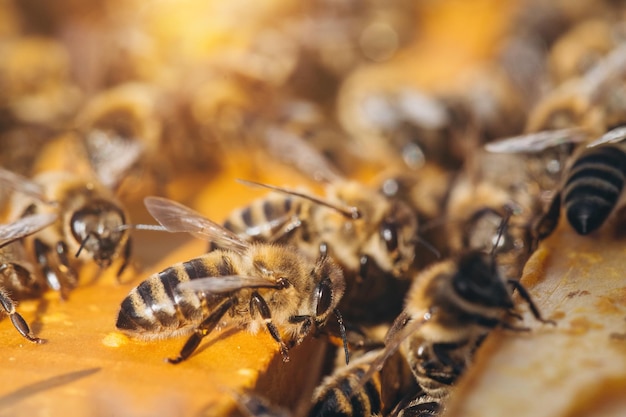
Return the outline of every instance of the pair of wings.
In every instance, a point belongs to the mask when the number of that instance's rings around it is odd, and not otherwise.
[[[217,243],[219,247],[232,251],[245,257],[252,244],[244,240],[234,233],[205,217],[191,208],[167,198],[150,196],[144,199],[144,204],[149,212],[161,226],[170,232],[182,232],[189,233],[201,239]],[[261,287],[277,287],[277,282],[260,274],[256,276],[244,276],[238,275],[200,278],[179,284],[177,289],[184,290],[190,290],[200,292],[221,293],[233,291],[244,288]]]

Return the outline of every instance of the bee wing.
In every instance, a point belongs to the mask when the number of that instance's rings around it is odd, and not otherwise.
[[[316,181],[322,182],[331,183],[343,180],[343,178],[324,156],[319,153],[315,148],[299,136],[284,129],[270,127],[265,131],[264,140],[265,145],[268,152],[282,161],[295,167],[303,173]]]
[[[558,145],[573,143],[579,143],[585,140],[587,136],[583,130],[578,128],[568,128],[564,129],[548,130],[511,137],[489,143],[485,145],[485,150],[492,153],[537,153]]]
[[[139,140],[131,140],[118,136],[109,134],[100,130],[93,130],[85,137],[85,144],[91,165],[96,175],[102,184],[111,189],[115,189],[127,171],[137,162],[144,150],[144,144]]]
[[[206,277],[180,283],[177,287],[180,290],[189,290],[197,292],[222,293],[234,291],[245,288],[269,287],[270,288],[277,287],[277,282],[269,278],[250,276],[245,276],[233,275],[231,276]]]
[[[385,348],[381,350],[380,354],[372,360],[367,370],[359,380],[359,388],[362,388],[369,379],[377,372],[381,370],[388,358],[396,352],[404,340],[424,325],[432,317],[430,312],[425,313],[421,319],[411,321],[409,315],[404,311],[394,322],[389,330],[385,340]]]
[[[8,224],[0,225],[0,248],[16,240],[35,233],[53,223],[57,218],[57,213],[42,213],[26,216]]]
[[[10,171],[0,168],[0,184],[13,190],[30,196],[44,203],[51,203],[46,196],[44,187],[37,183],[25,177]]]
[[[598,139],[587,144],[588,148],[594,147],[603,144],[613,144],[622,142],[626,137],[626,126],[619,126],[607,132]]]
[[[243,253],[249,248],[250,244],[235,234],[203,216],[192,209],[174,201],[160,197],[146,197],[143,202],[150,214],[164,227],[171,232],[185,232],[190,233],[199,238],[217,243],[220,247],[232,250],[239,253]]]

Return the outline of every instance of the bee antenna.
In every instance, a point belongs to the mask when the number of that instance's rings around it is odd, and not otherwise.
[[[348,346],[346,329],[344,323],[343,318],[339,310],[336,307],[333,311],[339,325],[340,333],[342,340],[344,350],[346,365],[349,363],[349,350]]]
[[[495,253],[502,239],[504,233],[508,226],[509,221],[514,212],[514,208],[508,205],[504,206],[505,211],[505,215],[502,219],[500,224],[498,228],[498,232],[496,240],[492,248],[490,256],[493,258],[495,257]]]
[[[415,241],[419,243],[432,253],[434,254],[437,259],[441,259],[441,253],[431,244],[420,236],[417,236],[415,240]]]
[[[305,199],[306,199],[315,203],[334,210],[351,220],[356,220],[362,218],[362,213],[357,207],[351,206],[343,206],[324,200],[320,198],[293,190],[272,185],[241,179],[237,179],[236,181],[244,185],[260,187]]]
[[[75,255],[76,258],[78,258],[80,254],[81,253],[90,237],[94,237],[96,238],[99,236],[94,232],[89,232],[82,241]]]

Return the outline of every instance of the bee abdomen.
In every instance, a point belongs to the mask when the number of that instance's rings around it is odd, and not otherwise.
[[[618,200],[623,188],[626,166],[626,153],[613,146],[598,148],[579,158],[574,164],[565,187],[563,200],[568,220],[574,229],[581,235],[585,235],[599,228],[609,216]]]
[[[380,415],[382,408],[380,380],[377,374],[369,380],[361,387],[359,387],[360,379],[365,373],[365,369],[358,369],[354,374],[340,379],[317,395],[308,417],[338,416],[336,417],[368,417]]]
[[[271,237],[288,219],[293,207],[293,198],[281,196],[275,197],[270,196],[265,198],[254,201],[249,205],[241,209],[234,212],[224,223],[225,228],[239,234],[243,234],[252,239],[261,240],[265,240]]]
[[[166,337],[169,331],[174,332],[186,326],[199,322],[202,317],[201,301],[194,292],[180,292],[175,289],[179,283],[190,280],[188,272],[194,270],[195,262],[189,261],[166,269],[159,273],[151,276],[134,289],[130,293],[123,301],[117,318],[116,327],[120,330],[130,333],[156,333]]]

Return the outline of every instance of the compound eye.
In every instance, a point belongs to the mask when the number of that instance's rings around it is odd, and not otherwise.
[[[332,301],[332,290],[329,285],[328,281],[322,281],[316,288],[315,296],[316,302],[316,315],[320,316],[326,313],[330,309]]]
[[[389,252],[393,252],[397,250],[398,246],[397,225],[394,223],[385,221],[381,224],[380,235],[385,243],[386,247]]]

